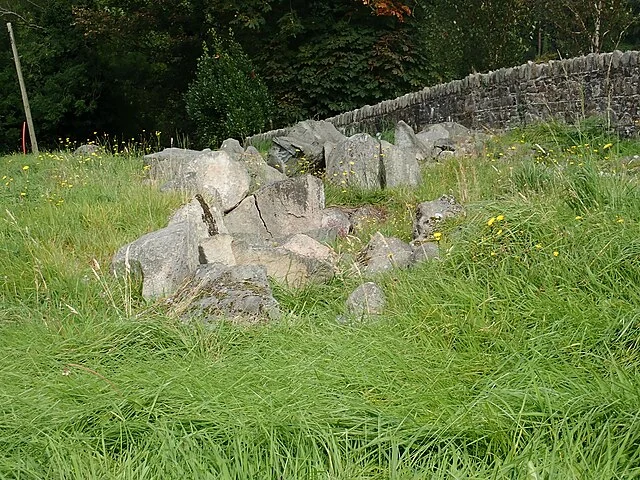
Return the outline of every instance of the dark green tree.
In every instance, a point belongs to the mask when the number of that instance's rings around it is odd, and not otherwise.
[[[350,0],[295,0],[288,2],[274,2],[270,15],[275,19],[260,27],[261,42],[251,41],[251,33],[245,30],[238,33],[238,38],[255,61],[259,72],[278,101],[278,123],[288,123],[307,118],[321,118],[406,93],[450,77],[451,73],[447,58],[439,58],[427,49],[424,39],[425,30],[416,16],[404,15],[401,22],[397,15],[376,15],[368,5]]]
[[[610,51],[617,48],[622,48],[626,39],[632,39],[638,19],[639,8],[637,0],[528,0],[532,16],[538,26],[540,40],[539,53],[566,57]]]
[[[12,13],[5,12],[2,18],[14,22],[14,29],[35,126],[40,143],[46,148],[56,146],[58,138],[72,136],[82,139],[96,128],[94,120],[101,88],[101,80],[92,46],[74,25],[71,1],[59,0],[40,4],[18,3],[12,6]],[[5,139],[0,146],[2,150],[14,150],[20,135],[20,129],[24,117],[18,83],[7,34],[1,36],[0,45],[0,80],[3,93],[0,106],[0,139]]]
[[[186,96],[187,113],[195,125],[198,143],[204,146],[215,147],[223,140],[230,137],[241,138],[260,131],[268,124],[272,111],[272,103],[266,87],[256,74],[253,65],[241,47],[235,40],[231,32],[227,38],[223,38],[212,30],[210,40],[204,44],[203,53],[198,62],[195,80],[190,84]]]

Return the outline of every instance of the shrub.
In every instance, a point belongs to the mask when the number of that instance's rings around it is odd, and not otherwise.
[[[229,137],[242,138],[260,131],[266,126],[272,110],[272,101],[265,85],[256,75],[250,60],[235,40],[231,31],[226,39],[221,38],[216,32],[212,30],[210,42],[204,42],[203,53],[198,62],[195,80],[190,84],[186,96],[187,113],[196,126],[197,141],[204,146],[214,146]]]

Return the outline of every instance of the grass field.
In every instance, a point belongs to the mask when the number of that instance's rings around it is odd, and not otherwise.
[[[75,157],[67,153],[0,157],[0,478],[15,479],[498,479],[640,479],[640,193],[636,166],[623,158],[640,152],[639,141],[622,141],[589,124],[578,127],[544,124],[494,138],[478,158],[451,159],[427,169],[420,189],[370,193],[327,188],[328,204],[377,203],[388,212],[388,222],[370,227],[409,240],[415,204],[451,192],[467,207],[465,216],[442,225],[441,260],[376,278],[389,299],[386,315],[372,322],[346,325],[337,322],[347,296],[363,280],[343,273],[329,283],[297,291],[274,287],[285,316],[276,324],[247,328],[221,323],[214,326],[185,325],[144,302],[136,290],[110,277],[109,260],[118,247],[163,225],[184,199],[144,185],[141,159],[131,156]],[[369,232],[336,245],[338,251],[356,251],[367,238]]]

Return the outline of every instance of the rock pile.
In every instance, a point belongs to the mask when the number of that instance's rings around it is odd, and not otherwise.
[[[420,180],[419,162],[429,158],[442,142],[426,143],[406,125],[398,125],[398,146],[362,134],[346,138],[326,122],[309,121],[296,125],[287,136],[275,139],[266,162],[254,147],[244,149],[237,140],[229,139],[216,151],[198,151],[170,148],[143,158],[150,180],[164,190],[179,190],[193,198],[174,214],[165,228],[147,234],[121,248],[112,259],[112,270],[117,274],[139,274],[142,278],[142,295],[148,299],[163,298],[175,311],[185,316],[199,316],[209,320],[223,316],[247,323],[254,323],[279,317],[279,308],[272,296],[267,277],[292,287],[300,287],[312,282],[325,282],[335,274],[340,258],[325,242],[346,236],[360,227],[364,218],[379,214],[374,206],[353,209],[338,207],[325,208],[324,185],[320,179],[302,171],[325,169],[327,179],[340,185],[364,188],[386,188],[417,185]],[[460,213],[461,208],[451,196],[418,205],[414,227],[414,238],[411,244],[376,233],[356,258],[357,267],[363,274],[373,274],[395,268],[406,268],[418,262],[438,257],[438,249],[433,237],[434,229],[438,222]],[[362,307],[354,300],[349,310],[358,315],[381,308]],[[363,289],[365,300],[376,290],[368,285]]]

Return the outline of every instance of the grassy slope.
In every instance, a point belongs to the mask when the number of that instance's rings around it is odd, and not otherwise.
[[[81,160],[64,154],[1,158],[0,232],[0,478],[323,478],[327,479],[500,478],[640,478],[640,195],[636,177],[619,166],[618,155],[639,152],[639,144],[611,142],[596,130],[582,133],[547,125],[495,141],[482,158],[448,161],[427,170],[420,190],[370,194],[327,188],[328,202],[356,204],[372,200],[388,209],[390,221],[370,227],[409,239],[413,205],[451,192],[466,203],[467,215],[442,227],[442,260],[378,278],[389,298],[388,314],[372,323],[345,326],[334,322],[348,293],[362,280],[345,272],[331,283],[296,292],[277,287],[276,294],[288,316],[278,324],[248,329],[222,324],[212,328],[189,327],[145,309],[140,299],[106,273],[110,255],[122,244],[162,225],[181,200],[144,186],[138,159],[106,157]],[[357,250],[365,237],[337,245],[340,251]]]

